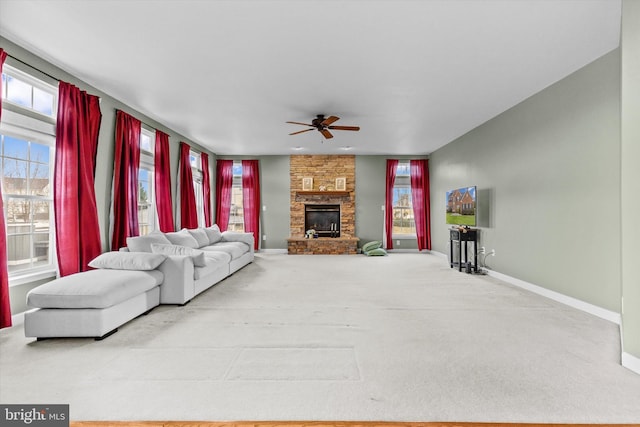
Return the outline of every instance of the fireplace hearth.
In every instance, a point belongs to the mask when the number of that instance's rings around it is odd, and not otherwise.
[[[340,204],[305,204],[305,230],[314,229],[318,235],[318,237],[331,237],[335,238],[340,237],[340,217]]]

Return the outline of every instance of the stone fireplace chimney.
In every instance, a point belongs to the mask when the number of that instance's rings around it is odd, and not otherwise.
[[[355,236],[355,155],[292,155],[290,159],[290,186],[291,196],[289,253],[356,253],[358,240]],[[314,206],[337,205],[338,211],[328,223],[332,224],[339,222],[334,227],[338,233],[332,233],[330,229],[313,242],[304,241],[305,233],[309,224],[305,206]],[[302,246],[304,250],[292,250],[292,246]],[[344,182],[344,188],[337,187]]]

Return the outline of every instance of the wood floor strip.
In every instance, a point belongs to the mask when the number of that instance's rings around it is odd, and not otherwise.
[[[497,423],[475,422],[379,422],[337,421],[333,422],[321,421],[302,422],[298,421],[264,421],[215,422],[201,421],[136,421],[132,422],[118,421],[70,421],[70,427],[188,427],[520,427],[603,427],[607,426],[622,427],[640,427],[640,424],[569,424],[519,423]]]

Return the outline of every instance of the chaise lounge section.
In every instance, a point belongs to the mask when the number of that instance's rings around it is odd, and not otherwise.
[[[112,252],[103,254],[88,264],[96,269],[74,274],[54,280],[32,289],[27,295],[27,305],[36,308],[25,313],[24,329],[26,337],[46,338],[61,337],[93,337],[101,339],[114,333],[119,326],[151,310],[160,303],[160,287],[165,277],[157,268],[167,257],[157,254],[124,254]]]

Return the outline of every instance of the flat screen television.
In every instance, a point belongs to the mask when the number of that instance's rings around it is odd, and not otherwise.
[[[476,226],[476,214],[477,210],[476,197],[476,189],[475,185],[470,187],[464,187],[449,191],[446,194],[446,223],[451,224],[465,226]]]

